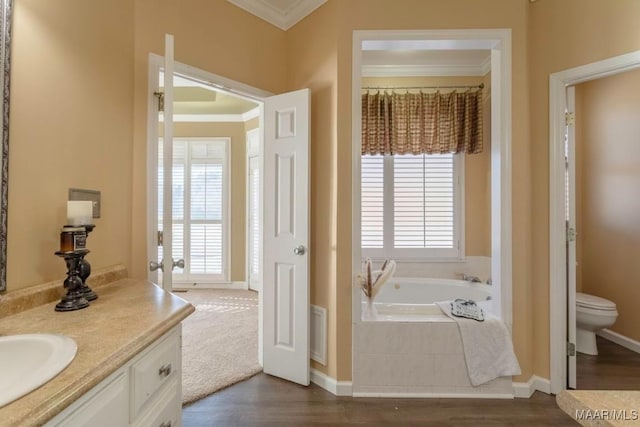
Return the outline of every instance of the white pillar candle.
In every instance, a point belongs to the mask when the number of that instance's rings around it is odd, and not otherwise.
[[[67,201],[67,224],[75,226],[82,225],[87,225],[92,223],[93,211],[93,201]]]

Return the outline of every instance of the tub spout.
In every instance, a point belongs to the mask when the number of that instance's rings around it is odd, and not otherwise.
[[[476,276],[469,275],[465,274],[462,275],[463,280],[468,281],[474,283],[482,283],[482,281]]]

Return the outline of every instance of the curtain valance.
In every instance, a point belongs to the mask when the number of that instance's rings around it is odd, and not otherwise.
[[[482,90],[463,92],[436,93],[367,93],[362,95],[362,154],[412,154],[481,153],[483,148]]]

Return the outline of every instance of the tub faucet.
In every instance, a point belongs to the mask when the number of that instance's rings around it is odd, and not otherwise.
[[[476,276],[469,275],[465,274],[463,274],[462,277],[464,281],[468,281],[474,283],[481,283],[482,281]]]

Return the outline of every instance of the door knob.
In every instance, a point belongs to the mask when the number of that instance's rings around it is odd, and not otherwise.
[[[151,261],[149,263],[149,267],[150,271],[155,271],[159,269],[159,270],[163,271],[163,262],[159,262]]]
[[[174,270],[176,266],[177,267],[181,269],[183,269],[185,268],[185,264],[184,259],[174,260],[172,258],[172,270]]]
[[[306,251],[305,247],[302,245],[301,245],[293,249],[294,254],[299,255],[304,255]]]

